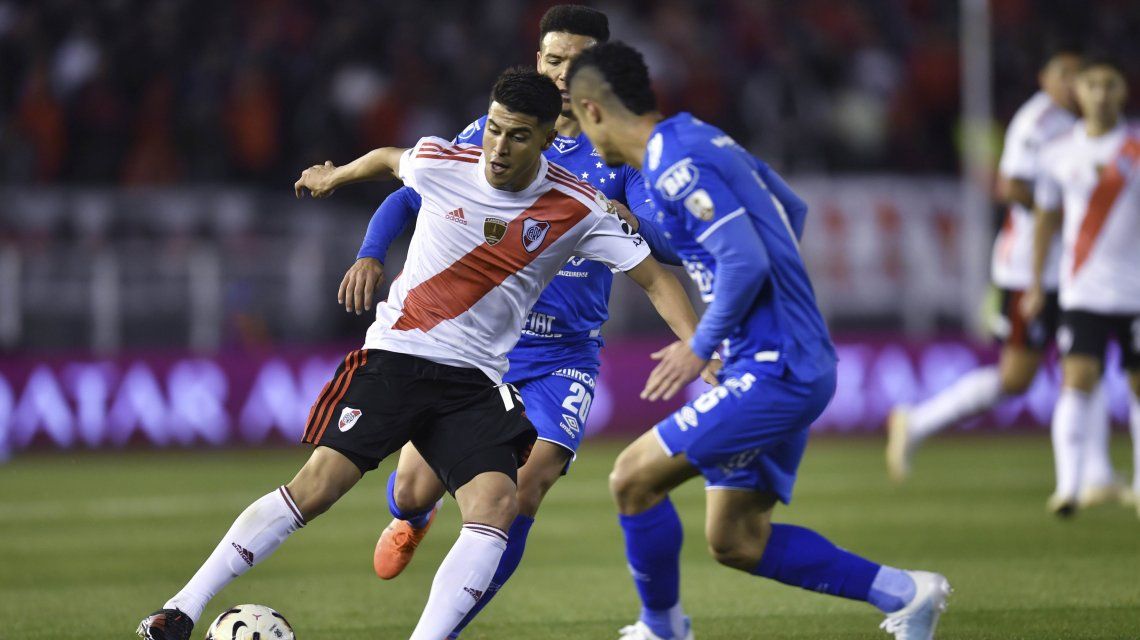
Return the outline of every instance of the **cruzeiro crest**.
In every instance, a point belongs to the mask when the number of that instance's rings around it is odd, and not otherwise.
[[[541,246],[551,226],[549,222],[535,220],[531,218],[528,218],[523,221],[522,230],[522,237],[524,248],[529,252],[533,252]]]
[[[484,220],[483,230],[486,242],[490,245],[493,246],[500,242],[505,235],[507,228],[507,222],[498,218],[489,217]]]

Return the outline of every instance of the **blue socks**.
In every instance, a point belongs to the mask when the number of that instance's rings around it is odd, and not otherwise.
[[[514,521],[508,533],[508,541],[497,568],[486,591],[469,612],[459,623],[448,637],[452,639],[457,638],[462,631],[472,620],[489,602],[516,570],[521,561],[530,529],[535,520],[525,515],[518,515]]]
[[[394,496],[394,491],[397,474],[394,470],[388,478],[387,487],[387,499],[390,512],[397,519],[408,521],[413,528],[420,529],[427,525],[434,507],[428,509],[422,513],[406,512],[401,511],[397,505]]]
[[[902,570],[883,565],[872,584],[868,597],[868,602],[885,613],[892,613],[905,607],[916,596],[916,585],[910,574]]]
[[[915,586],[912,578],[904,571],[879,565],[838,547],[819,534],[806,528],[775,523],[760,563],[752,573],[812,591],[868,602],[887,613],[901,609],[915,596]]]
[[[624,533],[628,565],[643,605],[641,619],[656,634],[664,638],[675,638],[676,621],[680,615],[679,598],[680,573],[679,560],[683,537],[680,519],[670,500],[666,499],[639,515],[619,515],[619,521]]]

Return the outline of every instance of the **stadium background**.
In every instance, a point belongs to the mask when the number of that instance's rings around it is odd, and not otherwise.
[[[294,467],[299,451],[256,448],[295,440],[311,401],[345,350],[358,346],[370,319],[347,315],[335,303],[335,286],[353,260],[370,213],[393,185],[355,185],[322,202],[292,199],[291,183],[302,168],[327,159],[340,164],[376,146],[409,144],[422,135],[452,136],[485,109],[489,82],[506,65],[533,63],[538,19],[550,3],[515,0],[416,2],[251,2],[0,0],[0,461],[0,529],[10,541],[2,563],[18,570],[0,582],[13,638],[62,637],[27,614],[40,602],[72,603],[71,582],[125,581],[131,562],[155,554],[159,540],[139,541],[140,524],[192,550],[175,577],[151,583],[165,592],[182,579],[247,499]],[[994,304],[987,287],[990,245],[1001,213],[990,195],[1004,125],[1034,89],[1037,63],[1051,42],[1075,40],[1110,46],[1125,62],[1133,87],[1140,87],[1140,3],[1117,0],[1077,3],[1058,0],[664,1],[593,2],[610,15],[612,33],[645,51],[664,112],[687,110],[721,127],[784,174],[813,206],[803,250],[842,356],[839,390],[816,432],[876,435],[891,404],[925,398],[995,352],[984,331]],[[1050,368],[1028,394],[966,424],[963,429],[1036,431],[1039,438],[972,437],[932,446],[929,476],[902,499],[884,486],[876,439],[821,439],[808,467],[828,479],[802,488],[808,514],[921,512],[928,541],[949,535],[926,501],[937,495],[958,515],[971,510],[1015,517],[1007,532],[1026,543],[993,546],[988,529],[973,521],[951,529],[961,543],[923,554],[918,542],[886,544],[882,529],[861,529],[863,543],[921,561],[1005,554],[1025,564],[1086,542],[1101,551],[1065,564],[1074,584],[1098,584],[1105,571],[1125,582],[1137,574],[1134,522],[1093,515],[1096,529],[1067,534],[1037,529],[1052,473],[1045,434],[1058,378]],[[621,278],[615,280],[602,377],[589,431],[624,441],[669,411],[636,400],[651,349],[670,339],[645,299]],[[1010,628],[1039,629],[1032,637],[1084,637],[1085,621],[1110,622],[1140,600],[1130,585],[1106,611],[1093,605],[1108,590],[1088,587],[1080,597],[1026,607]],[[595,459],[558,489],[611,522],[602,478],[616,450],[604,438],[587,450]],[[294,617],[320,618],[315,604],[295,602],[271,580],[313,567],[287,563],[250,580],[248,598],[283,604]],[[201,526],[184,526],[164,503],[163,483],[199,491]],[[810,637],[814,622],[792,596],[763,594]],[[153,604],[113,591],[86,606],[148,610]],[[603,577],[628,601],[620,559],[607,572],[580,575],[584,590]],[[1124,379],[1110,366],[1109,391],[1119,428],[1126,415]],[[84,544],[54,536],[75,517],[97,530]],[[962,485],[962,471],[982,459],[1005,468]],[[959,571],[994,588],[1022,588],[981,572]],[[1034,564],[1035,589],[1066,586]],[[985,637],[987,614],[978,614],[962,636]],[[834,638],[861,618],[843,608]],[[535,620],[568,615],[536,604]],[[745,618],[730,636],[748,638],[754,623]],[[389,254],[391,265],[402,261],[406,235]],[[153,457],[144,452],[167,447],[190,450]],[[724,614],[751,604],[712,603]],[[991,478],[1007,493],[1001,501],[989,493]],[[122,530],[102,527],[109,517],[125,519]],[[67,569],[47,558],[63,547]],[[1033,609],[1062,611],[1064,624]],[[364,497],[344,508],[366,514]],[[376,522],[352,530],[366,539]],[[681,505],[699,511],[696,493]]]

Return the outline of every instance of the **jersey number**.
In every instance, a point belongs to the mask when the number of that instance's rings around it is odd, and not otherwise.
[[[577,415],[581,422],[585,422],[589,412],[592,400],[592,396],[588,392],[585,386],[577,382],[573,382],[570,388],[570,395],[566,397],[561,406],[572,414]]]

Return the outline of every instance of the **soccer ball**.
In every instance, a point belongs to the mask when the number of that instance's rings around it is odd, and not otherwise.
[[[232,607],[218,616],[209,627],[206,634],[206,640],[294,640],[295,636],[292,627],[282,615],[273,609],[263,605],[251,604],[243,604]]]

